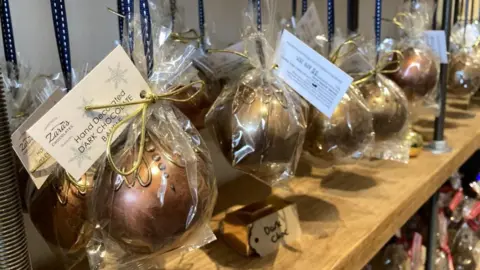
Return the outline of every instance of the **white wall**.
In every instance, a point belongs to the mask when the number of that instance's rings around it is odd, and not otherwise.
[[[87,63],[94,65],[106,55],[114,46],[114,40],[118,38],[117,18],[106,10],[106,7],[116,8],[116,0],[66,0],[68,20],[72,53],[72,62],[74,67],[80,67]],[[35,70],[45,73],[60,72],[60,66],[55,45],[53,25],[51,18],[50,0],[10,0],[11,11],[17,50],[25,61]],[[246,7],[248,0],[205,0],[205,5],[207,24],[214,29],[217,34],[213,37],[216,46],[221,47],[238,40],[240,35],[242,18],[242,10]],[[374,0],[360,0],[360,32],[368,36],[373,37]],[[178,6],[183,7],[185,11],[185,22],[188,27],[197,27],[198,23],[196,0],[178,0]],[[345,31],[346,27],[346,0],[337,0],[335,5],[336,11],[336,25]],[[383,18],[392,18],[397,10],[397,5],[404,1],[396,0],[384,0]],[[280,14],[284,16],[290,16],[290,12],[291,0],[277,0]],[[326,0],[315,0],[319,12],[326,27]],[[394,26],[389,23],[383,23],[383,33],[384,37],[396,33]],[[298,12],[300,13],[300,0],[298,0],[299,7]],[[0,50],[2,55],[4,50]]]

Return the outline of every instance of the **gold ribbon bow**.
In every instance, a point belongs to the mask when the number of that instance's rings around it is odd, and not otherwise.
[[[398,50],[392,50],[381,57],[378,62],[376,66],[371,70],[367,72],[351,74],[352,76],[359,77],[359,79],[357,79],[351,84],[357,86],[366,82],[378,74],[390,74],[399,71],[400,65],[404,58],[402,52]],[[395,55],[399,56],[397,60],[389,62],[389,59]],[[396,67],[392,69],[388,69],[386,68],[391,65],[396,65]]]
[[[107,147],[106,152],[107,158],[113,170],[120,175],[127,176],[135,172],[139,168],[144,151],[146,133],[147,111],[148,106],[160,100],[163,100],[177,102],[188,102],[199,94],[205,88],[205,81],[199,80],[179,88],[176,86],[169,89],[166,93],[160,94],[155,94],[150,91],[142,91],[141,94],[142,99],[137,101],[113,104],[95,105],[86,106],[84,110],[93,110],[117,107],[137,105],[142,105],[141,107],[130,114],[113,126],[111,131],[107,139]],[[134,163],[132,168],[126,172],[120,169],[116,166],[111,153],[112,143],[114,135],[119,128],[130,120],[139,115],[141,115],[141,123],[140,146],[137,159]],[[200,84],[201,86],[194,94],[184,99],[175,98],[175,97],[191,87]]]
[[[410,19],[412,19],[412,15],[408,13],[403,12],[399,12],[401,13],[397,13],[394,17],[393,20],[392,20],[394,24],[398,26],[400,29],[405,30],[406,28],[405,24],[405,20]]]
[[[346,40],[336,48],[329,58],[330,62],[331,62],[335,64],[338,60],[339,59],[344,57],[354,52],[354,51],[358,49],[358,46],[356,42],[361,36],[358,34],[351,37]],[[349,46],[347,45],[352,45],[349,50],[342,54],[342,48],[343,50],[345,46]]]

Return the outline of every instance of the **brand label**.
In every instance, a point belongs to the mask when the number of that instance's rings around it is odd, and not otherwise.
[[[55,159],[51,158],[49,154],[35,141],[27,134],[27,130],[40,118],[59,101],[60,101],[65,94],[61,90],[57,90],[41,105],[35,110],[32,114],[11,136],[13,149],[19,158],[25,169],[29,172],[30,176],[37,188],[41,187],[51,173],[56,163]],[[30,172],[35,168],[36,168],[35,172]]]
[[[141,90],[148,90],[148,85],[121,46],[118,46],[61,100],[30,128],[27,133],[55,159],[62,167],[76,179],[80,178],[106,150],[107,140],[114,125],[121,121],[124,117],[138,109],[142,105],[124,106],[118,106],[89,111],[85,110],[86,105],[100,105],[117,104],[140,99]],[[115,140],[125,127],[124,125],[118,129],[113,138]]]

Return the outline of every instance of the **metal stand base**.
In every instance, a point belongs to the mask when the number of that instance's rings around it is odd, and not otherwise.
[[[452,149],[450,148],[445,140],[441,140],[443,141],[433,141],[427,145],[426,144],[425,149],[433,153],[434,154],[441,154],[451,152]]]

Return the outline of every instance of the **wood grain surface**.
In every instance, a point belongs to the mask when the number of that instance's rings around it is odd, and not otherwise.
[[[273,190],[246,176],[240,178],[221,187],[215,216],[212,221],[212,225],[216,230],[226,210],[235,205],[244,205],[262,199],[273,192],[297,203],[303,234],[297,246],[282,247],[276,254],[263,258],[247,258],[237,254],[224,243],[218,234],[218,240],[198,250],[179,256],[179,255],[164,259],[166,269],[361,269],[381,248],[388,240],[415,212],[480,145],[480,120],[476,114],[478,107],[472,106],[466,111],[464,101],[450,100],[447,114],[445,136],[453,151],[438,156],[424,150],[418,158],[410,160],[409,164],[402,164],[384,161],[363,161],[354,165],[342,166],[322,170],[313,168],[303,163],[299,164],[298,176],[285,187]],[[433,131],[433,119],[421,118],[414,127],[428,137]]]

